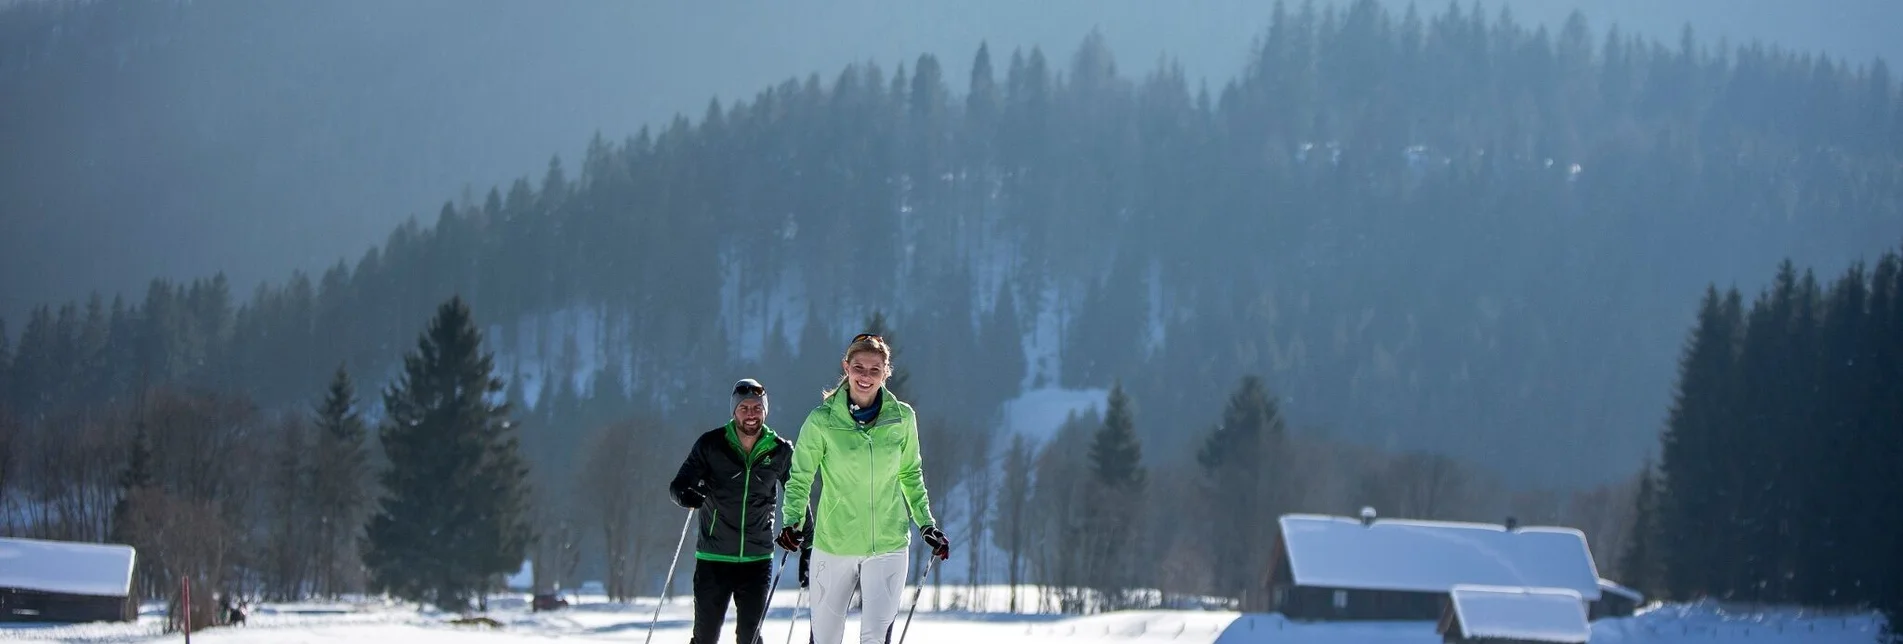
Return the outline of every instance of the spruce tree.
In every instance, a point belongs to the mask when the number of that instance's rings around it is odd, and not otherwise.
[[[1815,397],[1807,429],[1791,437],[1802,457],[1791,483],[1800,490],[1804,502],[1793,507],[1803,515],[1798,522],[1807,529],[1795,568],[1799,576],[1796,599],[1808,605],[1824,605],[1837,600],[1842,591],[1867,585],[1870,571],[1856,559],[1864,555],[1856,550],[1856,531],[1868,528],[1858,522],[1860,500],[1869,494],[1866,486],[1875,483],[1867,456],[1870,440],[1865,434],[1872,410],[1866,387],[1879,376],[1871,370],[1875,362],[1862,355],[1869,351],[1863,328],[1867,323],[1868,276],[1861,265],[1854,265],[1831,287],[1817,334],[1815,381],[1809,395]]]
[[[527,521],[527,468],[520,459],[507,404],[499,399],[505,384],[493,375],[492,356],[482,351],[480,334],[459,296],[441,305],[413,352],[405,356],[403,374],[383,395],[388,419],[379,434],[391,467],[381,475],[386,496],[367,528],[365,561],[374,588],[409,601],[427,602],[449,611],[466,611],[494,577],[519,570],[533,534]]]
[[[353,385],[345,368],[340,364],[327,388],[324,399],[315,409],[315,452],[310,475],[311,501],[317,517],[316,556],[316,592],[331,598],[348,590],[354,568],[359,562],[357,538],[363,526],[364,511],[370,500],[369,460],[365,440],[367,431],[358,411]]]
[[[1219,426],[1206,437],[1197,457],[1203,472],[1201,487],[1207,531],[1206,541],[1214,550],[1210,561],[1216,593],[1242,601],[1251,584],[1251,571],[1267,567],[1266,551],[1234,536],[1248,534],[1270,538],[1287,503],[1280,499],[1276,482],[1280,480],[1286,429],[1275,399],[1260,376],[1244,376],[1228,400]]]
[[[1781,601],[1786,579],[1783,564],[1784,544],[1790,540],[1784,520],[1787,508],[1778,485],[1764,485],[1764,481],[1795,483],[1788,478],[1791,446],[1786,440],[1787,421],[1801,392],[1795,391],[1792,372],[1802,372],[1810,363],[1798,364],[1791,358],[1799,350],[1797,320],[1799,301],[1798,273],[1789,261],[1782,263],[1770,289],[1760,294],[1747,316],[1736,368],[1739,390],[1730,406],[1740,414],[1737,423],[1726,428],[1725,448],[1737,451],[1737,459],[1720,461],[1734,466],[1725,468],[1719,489],[1725,491],[1734,513],[1731,528],[1718,534],[1737,538],[1725,586],[1734,596],[1745,601]]]
[[[1093,526],[1085,536],[1084,545],[1089,555],[1084,572],[1105,607],[1119,608],[1127,601],[1123,594],[1137,581],[1131,571],[1139,522],[1133,510],[1145,487],[1146,475],[1129,399],[1118,382],[1110,392],[1103,422],[1093,437],[1089,452],[1091,481],[1089,522]]]
[[[1141,446],[1135,434],[1133,412],[1130,408],[1130,401],[1120,383],[1114,385],[1109,395],[1103,424],[1094,437],[1090,450],[1092,473],[1098,486],[1129,492],[1140,491],[1144,484],[1146,473],[1141,463]]]
[[[1676,392],[1662,439],[1661,473],[1666,483],[1661,500],[1661,540],[1657,545],[1669,567],[1662,587],[1672,599],[1699,598],[1722,589],[1719,572],[1736,553],[1733,541],[1720,536],[1736,528],[1737,491],[1724,489],[1727,459],[1735,455],[1727,446],[1734,401],[1733,385],[1740,321],[1738,296],[1735,290],[1721,295],[1713,285],[1706,290],[1695,329],[1682,355]]]
[[[1869,309],[1872,323],[1864,327],[1867,351],[1863,359],[1873,361],[1874,378],[1867,393],[1866,442],[1860,445],[1864,471],[1871,479],[1859,482],[1865,495],[1856,510],[1860,528],[1847,533],[1858,545],[1847,550],[1864,555],[1865,598],[1885,610],[1894,635],[1903,635],[1903,469],[1895,465],[1903,462],[1903,255],[1894,252],[1886,254],[1874,270]]]
[[[1659,518],[1659,488],[1653,464],[1649,458],[1643,466],[1637,491],[1634,497],[1635,517],[1619,561],[1621,581],[1651,597],[1659,594],[1661,573],[1656,544]]]
[[[141,409],[139,418],[134,420],[134,432],[125,469],[121,471],[118,480],[120,495],[112,510],[112,521],[109,538],[115,543],[130,544],[141,536],[129,533],[129,520],[132,515],[135,492],[152,487],[155,483],[152,461],[151,441]]]

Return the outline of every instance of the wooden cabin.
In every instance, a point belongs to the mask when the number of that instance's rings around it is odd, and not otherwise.
[[[0,538],[0,621],[58,622],[129,621],[136,619],[136,605],[130,598],[135,558],[135,549],[123,545],[8,538]]]
[[[1243,607],[1246,611],[1279,613],[1296,620],[1348,620],[1433,621],[1442,619],[1451,589],[1460,585],[1563,589],[1575,592],[1584,603],[1601,599],[1599,578],[1583,533],[1569,528],[1527,527],[1473,523],[1378,519],[1369,510],[1360,518],[1295,514],[1282,516],[1267,581],[1268,591]]]

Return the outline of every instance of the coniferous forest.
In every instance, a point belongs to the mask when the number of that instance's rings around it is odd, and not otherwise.
[[[1262,562],[1220,535],[1272,531],[1277,513],[1379,507],[1384,515],[1573,525],[1587,531],[1601,566],[1655,597],[1885,607],[1903,606],[1902,391],[1903,100],[1888,66],[1754,44],[1640,39],[1576,14],[1562,25],[1531,25],[1473,3],[1395,12],[1366,0],[1342,4],[1278,2],[1238,78],[1193,82],[1167,59],[1132,67],[1091,33],[1070,53],[987,48],[819,71],[632,133],[600,133],[579,159],[549,159],[545,173],[456,198],[330,268],[249,287],[216,275],[47,304],[0,324],[0,533],[139,544],[143,591],[159,597],[179,575],[205,575],[237,592],[292,598],[382,589],[408,599],[463,607],[528,556],[540,588],[604,579],[617,599],[658,590],[678,523],[661,487],[693,435],[725,420],[724,387],[742,374],[765,381],[780,401],[769,424],[795,425],[804,399],[830,384],[847,337],[876,326],[897,346],[895,390],[922,411],[928,480],[963,553],[961,583],[1031,582],[1060,589],[1053,610],[1085,611],[1211,596],[1243,601]],[[433,471],[488,478],[493,515],[458,570],[404,571],[405,549],[429,547],[392,507],[429,508]],[[1005,404],[1025,390],[1110,389],[1106,403],[1056,427],[1004,428]],[[104,24],[137,3],[0,7],[0,25],[25,35],[72,10]],[[54,44],[9,50],[7,68],[82,74],[110,63]],[[421,409],[451,379],[469,396],[448,416]],[[463,431],[470,454],[419,456],[417,446]],[[186,516],[195,530],[233,535],[213,549],[164,525]],[[1104,524],[1102,488],[1139,508]],[[971,56],[970,78],[947,78],[938,55]]]

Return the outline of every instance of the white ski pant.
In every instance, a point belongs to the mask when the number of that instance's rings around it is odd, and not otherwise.
[[[855,585],[859,585],[863,600],[859,643],[864,644],[883,644],[889,627],[897,617],[908,563],[908,552],[903,548],[893,552],[870,556],[839,556],[815,549],[810,563],[809,582],[812,589],[811,630],[814,644],[842,644],[847,611],[850,607]]]

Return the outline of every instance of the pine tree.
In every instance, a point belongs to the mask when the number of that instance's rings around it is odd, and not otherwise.
[[[314,409],[316,431],[314,455],[309,478],[311,503],[317,518],[314,555],[316,572],[315,591],[329,598],[356,589],[361,559],[358,553],[358,539],[364,524],[364,513],[370,501],[370,469],[366,440],[367,431],[358,411],[353,385],[344,366],[339,364],[322,402]]]
[[[1097,484],[1104,487],[1129,492],[1139,491],[1143,487],[1146,474],[1141,464],[1141,446],[1136,437],[1130,401],[1119,382],[1110,391],[1102,427],[1094,436],[1090,451],[1093,475]]]
[[[1105,608],[1121,608],[1128,600],[1123,594],[1137,582],[1131,571],[1138,523],[1134,509],[1145,488],[1146,475],[1130,402],[1121,385],[1117,383],[1110,389],[1104,421],[1093,437],[1089,452],[1091,479],[1089,524],[1091,528],[1083,543],[1090,555],[1085,571]]]
[[[1757,299],[1748,313],[1736,368],[1739,389],[1733,406],[1740,414],[1739,423],[1728,428],[1726,446],[1738,451],[1721,489],[1728,490],[1737,518],[1734,529],[1726,532],[1737,537],[1735,564],[1724,568],[1731,574],[1724,587],[1744,601],[1784,601],[1786,545],[1791,539],[1785,519],[1788,509],[1780,485],[1764,485],[1762,481],[1786,481],[1795,487],[1790,466],[1792,446],[1786,433],[1800,395],[1793,375],[1807,372],[1812,362],[1793,360],[1801,348],[1799,277],[1789,260],[1782,263],[1770,289]]]
[[[1715,286],[1707,288],[1694,330],[1682,355],[1675,397],[1663,435],[1660,469],[1665,486],[1660,503],[1660,550],[1667,567],[1662,587],[1671,598],[1688,599],[1710,595],[1727,587],[1719,575],[1737,555],[1734,541],[1724,536],[1735,530],[1739,509],[1736,490],[1726,488],[1729,463],[1736,453],[1727,444],[1730,425],[1734,418],[1734,366],[1737,360],[1737,344],[1742,325],[1739,298],[1735,289],[1721,296]]]
[[[22,419],[31,419],[46,412],[50,401],[55,371],[53,351],[55,342],[51,309],[43,305],[32,311],[17,343],[11,369],[12,407]]]
[[[1248,603],[1253,570],[1267,569],[1267,553],[1247,540],[1235,539],[1235,535],[1256,535],[1264,539],[1273,538],[1280,515],[1288,509],[1280,494],[1286,429],[1276,401],[1260,376],[1244,376],[1227,402],[1220,425],[1208,435],[1197,455],[1203,474],[1201,491],[1208,534],[1204,540],[1214,548],[1211,564],[1216,593]]]
[[[120,473],[117,481],[119,495],[111,511],[111,524],[108,529],[108,537],[111,543],[133,545],[144,543],[151,535],[141,534],[135,518],[145,509],[138,505],[153,498],[147,491],[154,489],[156,481],[150,437],[146,420],[147,411],[142,395],[135,406],[134,429],[125,468]],[[136,580],[142,584],[157,577],[162,565],[149,556],[136,559]]]
[[[467,307],[458,296],[441,305],[413,352],[405,357],[401,378],[383,393],[388,419],[379,434],[391,467],[381,475],[386,496],[367,529],[365,561],[374,588],[411,601],[426,602],[451,611],[466,611],[494,577],[518,570],[533,536],[526,519],[528,469],[521,462],[506,403],[496,401],[505,386],[493,373],[493,357],[481,351],[481,338]]]
[[[141,410],[138,418],[134,418],[134,431],[125,468],[120,474],[118,481],[120,494],[112,512],[111,540],[118,544],[132,543],[139,536],[128,533],[127,521],[134,509],[131,505],[135,491],[151,488],[155,483],[152,460],[151,439]]]
[[[1831,287],[1816,336],[1814,376],[1808,422],[1791,439],[1800,457],[1791,487],[1797,487],[1802,499],[1793,508],[1803,515],[1798,522],[1806,531],[1794,566],[1797,576],[1796,600],[1807,605],[1825,605],[1838,601],[1843,591],[1863,587],[1868,566],[1857,560],[1863,555],[1852,547],[1858,539],[1855,532],[1870,527],[1859,525],[1859,506],[1868,485],[1877,484],[1867,456],[1871,441],[1864,426],[1872,420],[1867,384],[1879,378],[1868,355],[1866,326],[1869,322],[1867,276],[1861,265],[1854,265]]]
[[[1861,358],[1872,362],[1872,372],[1880,374],[1870,382],[1865,404],[1869,410],[1864,427],[1866,440],[1857,446],[1862,454],[1862,470],[1869,478],[1857,482],[1863,494],[1856,510],[1859,527],[1846,533],[1854,544],[1846,550],[1864,555],[1862,580],[1864,598],[1886,611],[1893,636],[1903,637],[1903,469],[1896,466],[1903,458],[1903,394],[1903,253],[1886,253],[1873,272],[1869,310],[1872,323],[1865,326],[1867,353]]]
[[[1655,544],[1657,537],[1659,488],[1657,484],[1653,463],[1648,459],[1643,466],[1637,491],[1634,497],[1635,515],[1619,561],[1621,581],[1649,596],[1658,596],[1662,577]]]

